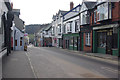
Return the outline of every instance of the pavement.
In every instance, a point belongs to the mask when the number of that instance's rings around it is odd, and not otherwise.
[[[35,77],[31,68],[30,63],[27,56],[24,51],[13,51],[9,56],[5,56],[7,55],[3,56],[2,65],[2,74],[3,72],[2,77],[5,78],[35,78]]]
[[[69,51],[74,53],[78,53],[84,55],[95,57],[105,59],[111,60],[118,61],[118,56],[109,55],[109,54],[96,53],[90,53],[82,51],[77,51],[73,50],[63,49],[64,50]],[[54,48],[56,48],[55,46]],[[63,48],[59,48],[61,49]]]

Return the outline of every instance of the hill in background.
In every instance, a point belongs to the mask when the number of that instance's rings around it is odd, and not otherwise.
[[[33,43],[34,41],[34,33],[36,33],[44,27],[48,26],[49,24],[50,23],[46,24],[36,24],[26,25],[25,28],[25,32],[28,33],[29,39],[30,37],[30,42]]]

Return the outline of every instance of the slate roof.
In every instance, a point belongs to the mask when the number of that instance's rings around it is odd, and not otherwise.
[[[84,2],[87,8],[90,9],[94,8],[97,2]]]
[[[58,14],[61,13],[63,15],[69,11],[67,11],[59,10]]]
[[[50,29],[52,26],[52,24],[50,24],[43,30],[47,30],[46,31]]]

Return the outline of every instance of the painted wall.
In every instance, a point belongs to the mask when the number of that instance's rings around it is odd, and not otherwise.
[[[24,34],[16,28],[15,31],[16,29],[15,40],[17,40],[17,46],[15,46],[15,50],[24,50]],[[22,46],[20,46],[20,39],[22,36]]]

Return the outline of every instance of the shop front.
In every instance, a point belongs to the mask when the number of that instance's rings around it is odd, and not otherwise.
[[[65,48],[71,50],[79,50],[80,48],[79,44],[80,46],[80,38],[79,33],[73,33],[71,34],[64,34],[63,37],[63,48]]]
[[[118,56],[119,54],[119,43],[120,45],[119,40],[119,34],[120,30],[118,26],[118,24],[112,24],[110,25],[101,26],[94,28],[92,29],[94,29],[93,34],[93,52],[107,54]]]

